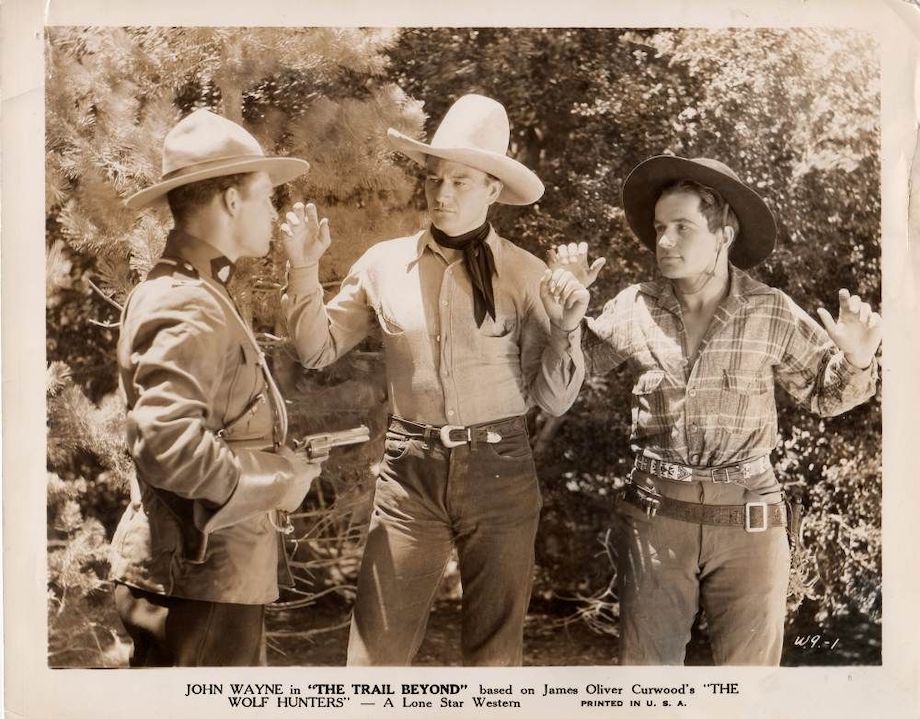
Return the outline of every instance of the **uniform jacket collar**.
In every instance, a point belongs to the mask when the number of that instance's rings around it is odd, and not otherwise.
[[[180,229],[174,228],[168,235],[166,245],[163,253],[164,257],[171,257],[182,260],[192,265],[199,275],[225,285],[229,277],[214,276],[213,269],[230,265],[231,269],[235,265],[212,245],[197,237]]]

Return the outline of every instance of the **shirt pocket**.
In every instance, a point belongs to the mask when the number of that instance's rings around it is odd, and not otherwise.
[[[493,364],[506,365],[512,361],[517,362],[520,352],[517,331],[517,323],[514,317],[498,315],[494,321],[488,314],[480,327],[476,327],[475,321],[471,314],[468,324],[471,328],[470,347],[475,349],[475,356],[485,365]]]
[[[758,371],[733,370],[723,370],[722,388],[719,397],[719,417],[721,428],[731,432],[746,432],[755,431],[762,426],[766,420],[768,407],[770,400],[768,378]]]
[[[632,389],[633,401],[632,413],[633,433],[643,436],[659,430],[660,419],[666,415],[662,394],[665,375],[665,371],[661,369],[651,369],[640,374]]]
[[[515,331],[517,323],[513,317],[505,317],[497,316],[494,320],[487,314],[478,330],[479,335],[487,340],[500,339],[506,338],[512,336]]]

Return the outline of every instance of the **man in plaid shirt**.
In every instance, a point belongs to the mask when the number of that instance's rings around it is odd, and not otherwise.
[[[588,369],[603,374],[626,362],[633,372],[631,445],[636,454],[635,468],[619,503],[617,551],[622,664],[682,664],[697,608],[704,608],[716,664],[777,665],[781,655],[790,559],[783,495],[768,458],[778,439],[774,387],[777,383],[798,401],[824,417],[839,414],[874,396],[877,376],[876,352],[881,338],[880,317],[865,303],[842,288],[836,322],[824,308],[818,310],[824,329],[781,291],[756,281],[743,271],[763,261],[774,248],[776,229],[773,215],[762,199],[720,161],[658,155],[638,165],[624,183],[623,202],[630,229],[655,253],[662,279],[631,286],[607,303],[600,317],[588,320],[585,346]],[[587,245],[558,247],[553,265],[571,270],[584,285],[592,284],[604,260],[587,267]]]

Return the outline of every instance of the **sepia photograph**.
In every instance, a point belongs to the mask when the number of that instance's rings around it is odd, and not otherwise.
[[[665,716],[790,716],[783,692],[844,717],[850,690],[888,716],[908,716],[918,697],[909,604],[920,596],[910,561],[910,432],[917,381],[910,376],[918,263],[908,235],[908,189],[918,125],[905,63],[894,59],[892,37],[920,38],[920,6],[885,0],[887,17],[872,24],[855,1],[833,18],[826,4],[791,3],[788,19],[747,2],[711,11],[541,10],[524,24],[509,12],[421,13],[394,3],[392,18],[382,11],[204,12],[170,23],[143,13],[45,11],[39,33],[19,37],[41,61],[3,103],[27,134],[32,164],[14,189],[18,156],[6,130],[5,213],[45,239],[41,257],[4,231],[4,401],[7,693],[22,716],[93,716],[91,705],[61,709],[77,686],[119,708],[160,693],[165,711],[210,716],[322,709],[343,716],[586,714],[620,706],[624,715]],[[15,308],[44,321],[11,342]],[[9,642],[30,635],[19,670]]]
[[[249,28],[51,27],[46,38],[49,665],[272,664],[495,665],[668,664],[879,664],[881,660],[881,389],[875,355],[880,338],[879,66],[874,38],[852,30],[536,28]],[[316,433],[333,440],[316,458],[304,439]],[[364,427],[364,433],[336,448],[335,433]],[[231,626],[235,655],[222,645]]]

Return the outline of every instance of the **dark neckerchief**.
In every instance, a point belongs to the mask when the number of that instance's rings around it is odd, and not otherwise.
[[[485,241],[491,230],[490,225],[487,221],[482,226],[456,237],[451,237],[433,225],[430,229],[432,235],[438,245],[462,252],[465,266],[472,283],[474,306],[474,318],[478,327],[481,327],[487,312],[495,320],[495,303],[491,277],[495,274],[495,261],[490,247]]]

